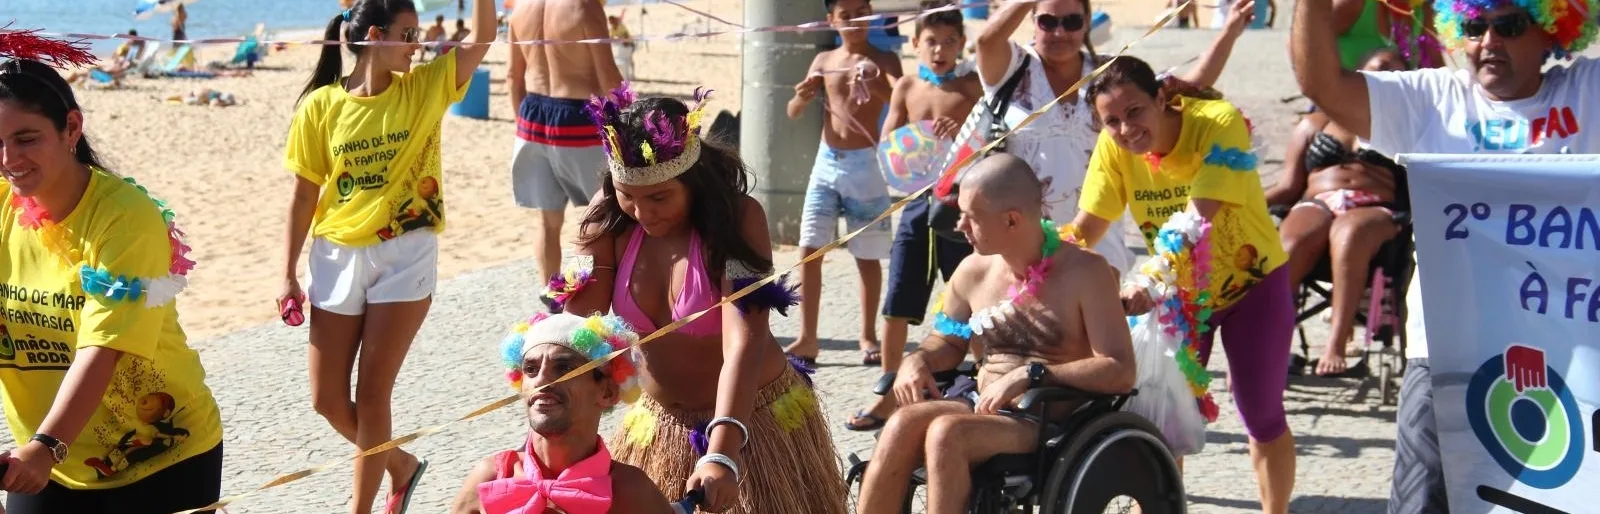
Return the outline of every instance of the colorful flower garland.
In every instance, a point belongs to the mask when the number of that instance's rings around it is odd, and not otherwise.
[[[115,301],[136,301],[143,299],[146,308],[160,307],[172,301],[187,285],[187,275],[197,264],[186,256],[191,249],[183,240],[184,233],[175,226],[175,214],[166,203],[152,196],[144,186],[137,184],[134,179],[124,177],[123,181],[138,189],[159,208],[166,226],[171,251],[168,275],[160,277],[131,277],[114,273],[103,267],[94,267],[83,261],[82,250],[75,245],[67,231],[52,220],[46,209],[33,198],[13,194],[11,205],[19,210],[19,224],[36,232],[49,251],[70,265],[78,265],[80,285],[84,293]],[[111,173],[94,169],[92,173]]]
[[[1201,343],[1201,336],[1209,330],[1207,323],[1212,315],[1211,294],[1207,289],[1211,258],[1210,223],[1194,213],[1181,212],[1174,215],[1163,225],[1153,243],[1157,254],[1140,266],[1139,272],[1131,277],[1132,281],[1145,289],[1158,304],[1151,313],[1140,317],[1130,317],[1130,326],[1135,325],[1142,319],[1159,323],[1165,336],[1165,346],[1171,351],[1197,402],[1197,406],[1208,423],[1216,420],[1219,409],[1209,391],[1211,377],[1199,361],[1198,347]]]
[[[552,342],[562,344],[576,350],[590,360],[601,359],[619,349],[634,347],[639,339],[622,318],[614,315],[596,315],[590,317],[564,341]],[[553,315],[539,312],[527,320],[514,325],[510,333],[501,343],[501,356],[503,364],[509,368],[506,375],[513,389],[520,391],[524,374],[522,368],[527,333],[536,325]],[[629,352],[612,359],[604,366],[608,377],[618,383],[623,403],[634,403],[641,391],[637,375],[637,369]]]
[[[1017,305],[1028,296],[1036,297],[1053,264],[1052,256],[1060,247],[1064,240],[1076,242],[1076,238],[1072,236],[1063,237],[1068,233],[1065,229],[1058,228],[1052,220],[1041,220],[1041,228],[1045,236],[1041,248],[1041,259],[1028,267],[1024,280],[1008,287],[1008,298],[995,305],[974,311],[967,322],[957,321],[943,313],[944,296],[942,292],[935,305],[935,317],[934,330],[939,334],[967,339],[992,329],[1007,317],[1015,314]]]

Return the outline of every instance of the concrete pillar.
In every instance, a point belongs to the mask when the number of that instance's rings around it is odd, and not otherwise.
[[[785,107],[793,95],[793,85],[802,80],[819,47],[831,38],[832,32],[819,31],[803,33],[758,32],[745,35],[742,46],[742,101],[740,117],[740,156],[756,177],[753,195],[766,209],[773,243],[795,245],[799,237],[799,224],[805,189],[820,140],[822,124],[822,107],[816,100],[799,120],[788,120]],[[825,14],[821,1],[783,0],[750,0],[744,4],[744,25],[751,27],[798,24],[823,19]]]

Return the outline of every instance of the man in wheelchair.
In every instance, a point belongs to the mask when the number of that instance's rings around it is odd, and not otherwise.
[[[975,248],[953,274],[936,317],[935,330],[900,366],[892,391],[901,406],[883,428],[863,481],[857,512],[865,514],[899,512],[906,497],[912,474],[920,464],[926,468],[929,514],[964,512],[972,486],[971,469],[998,455],[1034,453],[1044,431],[1070,411],[1071,404],[1025,411],[1017,406],[1025,391],[1043,385],[1065,386],[1092,393],[1127,394],[1134,387],[1136,370],[1128,327],[1120,301],[1116,273],[1103,257],[1061,240],[1053,224],[1043,221],[1042,186],[1026,162],[1007,154],[994,154],[977,163],[960,182],[958,202],[962,215],[959,227]],[[976,380],[962,376],[945,394],[938,391],[933,372],[954,369],[970,351],[979,357]]]
[[[1323,356],[1315,362],[1315,373],[1325,376],[1340,376],[1346,371],[1345,348],[1352,337],[1363,292],[1367,286],[1371,264],[1383,245],[1398,235],[1408,219],[1408,199],[1403,168],[1381,154],[1369,149],[1351,150],[1331,135],[1318,132],[1304,156],[1309,176],[1298,181],[1304,184],[1302,200],[1288,208],[1279,227],[1280,237],[1287,254],[1291,283],[1300,284],[1316,269],[1325,257],[1330,260],[1333,289],[1331,306],[1332,326]]]

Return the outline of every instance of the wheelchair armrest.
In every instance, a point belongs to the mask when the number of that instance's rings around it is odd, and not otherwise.
[[[1097,393],[1066,386],[1045,386],[1031,389],[1025,392],[1018,401],[1018,409],[1022,411],[1028,411],[1037,406],[1041,407],[1048,404],[1066,401],[1088,401],[1095,402],[1102,401],[1109,402],[1117,408],[1130,397],[1138,393],[1137,389],[1124,394],[1115,394]]]
[[[964,361],[954,369],[934,372],[932,377],[941,389],[949,386],[957,377],[963,376],[976,377],[976,364],[970,361]],[[897,375],[896,371],[882,374],[873,389],[874,394],[881,396],[889,394]]]

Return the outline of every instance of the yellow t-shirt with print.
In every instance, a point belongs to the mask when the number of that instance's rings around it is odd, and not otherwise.
[[[1253,286],[1287,260],[1274,224],[1270,218],[1253,154],[1250,131],[1241,113],[1228,102],[1179,97],[1183,126],[1173,151],[1159,159],[1160,170],[1153,170],[1151,160],[1118,146],[1108,133],[1102,132],[1092,154],[1079,208],[1103,219],[1116,220],[1127,206],[1151,251],[1159,229],[1174,214],[1185,211],[1191,198],[1215,200],[1223,204],[1212,220],[1213,259],[1209,287],[1213,296],[1212,307],[1220,309],[1240,300]]]
[[[167,225],[153,200],[133,185],[97,168],[80,202],[55,228],[65,230],[70,254],[64,260],[38,230],[20,224],[20,209],[13,207],[9,183],[0,180],[0,241],[7,255],[0,262],[0,378],[8,424],[16,441],[30,439],[49,411],[70,365],[82,348],[101,347],[123,352],[103,399],[69,449],[67,460],[52,469],[52,479],[72,489],[104,489],[127,485],[184,460],[214,449],[222,440],[220,414],[197,352],[187,346],[174,301],[151,308],[143,300],[113,299],[83,291],[79,269],[84,264],[127,277],[155,278],[168,276],[171,254]]]
[[[445,222],[440,153],[441,121],[449,106],[463,97],[467,88],[456,88],[456,54],[452,52],[396,77],[394,82],[378,96],[352,97],[338,82],[315,90],[304,98],[288,132],[285,166],[299,176],[322,187],[310,234],[344,246],[370,246],[419,228],[442,232]]]

